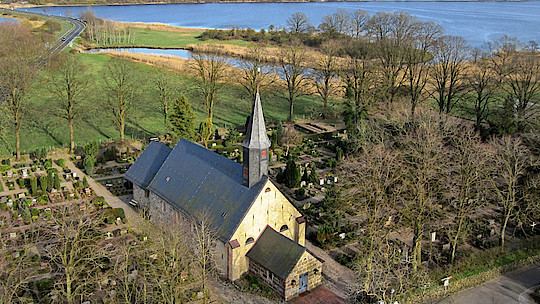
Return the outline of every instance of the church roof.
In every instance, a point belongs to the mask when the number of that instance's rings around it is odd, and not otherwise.
[[[254,186],[250,188],[243,185],[242,166],[231,160],[206,149],[199,145],[186,140],[181,140],[161,163],[160,167],[153,177],[147,188],[154,193],[188,216],[195,217],[203,216],[207,217],[220,239],[226,242],[230,239],[269,178],[264,177]],[[146,150],[133,166],[147,167],[146,163],[150,157],[145,157]],[[130,173],[131,167],[125,177],[134,182],[143,178],[138,176],[139,170]]]
[[[272,228],[268,226],[266,228],[253,246],[246,255],[248,257],[282,279],[286,278],[296,265],[306,250],[306,248],[286,237]]]
[[[159,169],[161,168],[162,164],[169,154],[171,149],[163,143],[152,141],[144,151],[139,158],[129,169],[125,174],[125,178],[138,185],[141,187],[146,188],[150,183]]]
[[[243,142],[242,146],[248,148],[267,149],[272,145],[267,135],[266,131],[264,118],[260,96],[258,91],[257,91],[252,110],[251,116],[250,116],[246,132],[246,136]]]

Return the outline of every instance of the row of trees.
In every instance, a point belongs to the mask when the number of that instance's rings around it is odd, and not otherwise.
[[[453,266],[463,244],[468,243],[471,224],[482,220],[482,210],[493,208],[500,211],[498,221],[500,244],[503,250],[507,247],[508,226],[512,226],[526,234],[530,231],[529,225],[539,219],[540,212],[535,191],[530,187],[538,181],[538,176],[531,172],[532,159],[530,153],[518,138],[507,136],[484,143],[474,132],[454,122],[444,122],[436,116],[423,115],[418,118],[416,127],[402,125],[400,135],[379,134],[366,143],[361,152],[351,156],[346,164],[339,167],[345,183],[337,193],[338,205],[363,220],[361,238],[362,247],[356,263],[359,279],[356,291],[387,301],[411,288],[420,287],[425,283],[424,264],[430,232],[438,230],[438,238],[447,238],[451,246],[448,259]],[[412,247],[404,247],[391,236],[391,232],[402,231],[412,231]],[[405,252],[410,252],[410,260],[407,256]]]
[[[212,261],[213,235],[206,222],[193,228],[176,226],[173,230],[160,226],[156,227],[149,225],[144,227],[144,235],[131,235],[119,236],[114,240],[107,240],[103,231],[103,213],[83,213],[76,208],[68,207],[53,210],[50,222],[45,226],[36,225],[27,235],[23,245],[14,247],[8,243],[0,243],[0,303],[25,303],[29,301],[36,301],[44,303],[79,303],[93,299],[109,303],[182,303],[198,298],[207,303],[209,294],[207,281],[213,270]],[[43,274],[39,261],[47,261],[49,273]]]

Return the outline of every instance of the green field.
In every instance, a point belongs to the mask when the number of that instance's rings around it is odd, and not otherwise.
[[[230,40],[226,41],[212,40],[203,41],[197,38],[201,34],[205,31],[202,29],[191,29],[167,30],[165,25],[163,31],[156,28],[135,26],[137,27],[129,27],[134,39],[133,43],[126,44],[124,43],[101,45],[95,45],[98,47],[141,47],[164,48],[185,48],[189,45],[202,44],[212,44],[216,43],[240,46],[248,46],[250,43],[246,41],[238,40]]]
[[[126,135],[135,138],[143,138],[162,134],[166,130],[160,110],[160,106],[153,80],[160,73],[165,73],[176,85],[178,91],[188,96],[197,115],[198,121],[202,121],[203,116],[201,99],[194,84],[194,78],[141,63],[130,62],[134,76],[139,84],[137,96],[134,101],[129,114]],[[59,117],[55,106],[56,100],[47,87],[48,72],[44,71],[29,94],[27,111],[21,132],[22,150],[28,152],[43,147],[59,147],[68,145],[68,133],[65,121]],[[84,102],[84,110],[76,126],[76,139],[77,143],[117,138],[118,133],[114,127],[111,114],[107,109],[108,98],[104,83],[104,76],[106,72],[106,64],[112,58],[102,54],[78,54],[84,64],[91,84]],[[245,92],[241,86],[236,84],[228,84],[223,87],[215,111],[215,122],[217,126],[224,127],[236,126],[244,123],[250,109],[250,103]],[[276,120],[286,120],[288,111],[288,104],[280,93],[262,91],[262,96],[265,113],[267,121]],[[316,109],[321,109],[319,99],[313,96],[301,97],[295,106],[295,112],[298,118],[314,113]],[[10,124],[6,126],[5,136],[9,146],[1,145],[0,155],[13,152],[14,140]]]

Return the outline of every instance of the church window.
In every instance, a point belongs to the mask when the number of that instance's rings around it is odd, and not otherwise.
[[[145,198],[148,198],[149,196],[150,191],[146,189],[145,188],[144,193]]]
[[[245,243],[246,245],[254,243],[254,238],[253,237],[249,237],[246,241]]]
[[[265,189],[265,191],[266,193],[271,191],[271,188],[269,187]]]
[[[281,225],[280,232],[288,231],[287,230],[289,229],[287,225],[283,225],[282,227]]]

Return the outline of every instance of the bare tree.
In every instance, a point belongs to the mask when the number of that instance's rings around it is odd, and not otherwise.
[[[445,151],[442,146],[442,133],[444,132],[434,118],[427,116],[418,121],[419,127],[409,131],[404,140],[404,154],[403,158],[406,165],[407,174],[404,176],[407,189],[404,208],[402,210],[402,214],[412,224],[413,236],[412,263],[413,271],[417,271],[421,265],[422,261],[422,243],[426,227],[430,222],[432,212],[435,207],[435,194],[438,193],[441,178],[445,163],[440,159],[443,159]]]
[[[290,32],[295,34],[308,32],[312,26],[309,21],[308,17],[303,13],[299,12],[297,12],[293,14],[287,19],[286,25],[287,23],[287,28]]]
[[[249,95],[251,101],[255,99],[257,90],[270,86],[274,81],[274,76],[271,70],[265,64],[266,61],[262,47],[254,46],[249,49],[247,57],[250,59],[243,62],[241,67],[242,73],[241,83]]]
[[[432,90],[430,94],[437,102],[439,109],[439,114],[449,114],[459,99],[464,90],[464,78],[466,70],[467,49],[467,45],[465,41],[462,37],[452,36],[441,36],[436,42],[434,49],[434,62],[431,67],[430,74],[431,84]]]
[[[476,50],[473,54],[473,67],[467,75],[466,82],[468,89],[471,93],[474,104],[475,128],[476,130],[480,130],[482,123],[485,122],[489,114],[489,107],[495,99],[496,85],[496,79],[490,63],[488,55],[482,51]]]
[[[306,86],[308,84],[308,80],[306,73],[305,63],[307,59],[306,54],[304,49],[296,43],[282,48],[280,55],[280,64],[282,75],[286,83],[287,94],[286,98],[289,104],[289,115],[288,120],[293,122],[294,116],[294,104],[299,97],[305,94]]]
[[[29,29],[22,25],[17,23],[4,23],[0,25],[0,71],[0,101],[4,101],[5,111],[9,113],[9,117],[14,129],[16,157],[19,161],[21,152],[20,143],[20,132],[25,116],[24,114],[27,107],[26,100],[26,95],[28,90],[32,84],[38,70],[40,58],[39,57],[44,53],[44,49],[41,43],[32,33]]]
[[[203,211],[198,215],[194,217],[191,231],[193,240],[192,250],[193,250],[195,258],[195,262],[198,266],[204,295],[203,299],[203,303],[208,303],[208,288],[207,283],[209,275],[213,272],[214,268],[215,245],[216,235],[210,216],[208,212]]]
[[[442,30],[439,25],[432,23],[415,22],[410,26],[414,29],[414,33],[410,38],[402,47],[404,48],[404,58],[406,81],[408,91],[411,105],[411,116],[414,121],[417,105],[423,101],[425,88],[428,80],[428,74],[431,58],[431,54],[435,41]]]
[[[171,101],[174,97],[175,91],[172,84],[170,79],[165,74],[161,73],[154,81],[155,87],[158,91],[159,99],[164,120],[164,125],[167,125],[168,119],[169,110],[169,106]]]
[[[339,87],[337,78],[338,74],[338,69],[335,51],[335,44],[331,43],[332,44],[326,44],[322,46],[324,53],[318,60],[317,65],[312,74],[313,82],[317,92],[323,103],[322,117],[326,117],[328,113],[328,105],[330,97],[336,94]]]
[[[359,131],[360,126],[363,116],[367,115],[367,111],[373,100],[373,94],[369,91],[374,87],[375,71],[372,63],[368,59],[367,45],[361,41],[357,41],[345,47],[345,52],[347,55],[347,62],[340,72],[342,81],[345,88],[345,96],[347,99],[346,119],[354,132]]]
[[[451,155],[452,165],[448,167],[449,171],[447,184],[450,191],[450,204],[455,222],[449,231],[450,233],[452,249],[451,252],[451,262],[453,265],[456,255],[457,247],[464,238],[467,223],[471,218],[485,202],[486,190],[488,187],[488,176],[489,178],[488,161],[489,157],[485,150],[482,146],[481,141],[476,135],[462,128],[456,128],[450,137],[454,148]]]
[[[363,292],[386,302],[388,300],[390,287],[398,289],[394,274],[399,268],[401,261],[400,256],[389,243],[388,235],[393,220],[395,211],[400,199],[402,186],[400,174],[403,172],[400,159],[382,144],[375,144],[364,150],[364,152],[348,162],[346,166],[339,167],[346,178],[347,182],[344,186],[344,203],[351,206],[351,210],[355,210],[358,216],[365,219],[361,225],[363,240],[363,251],[356,263],[356,270],[360,283],[358,287]],[[363,187],[357,187],[360,182]]]
[[[62,118],[63,118],[68,122],[70,149],[70,154],[73,154],[75,150],[75,139],[74,124],[81,111],[81,105],[84,94],[87,92],[88,86],[87,76],[85,73],[85,66],[83,66],[79,59],[73,55],[68,55],[65,57],[60,58],[60,64],[58,69],[51,79],[51,84],[50,88],[52,92],[58,99],[58,109]]]
[[[55,288],[54,293],[59,301],[67,303],[78,303],[90,298],[96,283],[96,276],[99,272],[101,261],[105,256],[98,241],[99,241],[98,227],[101,217],[95,214],[84,214],[77,209],[66,207],[54,211],[52,219],[54,224],[49,227],[48,232],[53,242],[47,246],[46,252],[53,266],[53,271],[58,278]]]
[[[387,103],[392,103],[399,88],[403,83],[405,79],[405,52],[415,30],[415,20],[409,15],[405,13],[378,13],[370,18],[366,26],[368,35],[374,44],[375,50],[375,55],[379,62],[382,81],[383,96]]]
[[[494,155],[495,165],[495,176],[492,178],[493,186],[498,198],[497,202],[502,211],[501,227],[500,236],[501,249],[505,250],[506,230],[509,222],[515,215],[518,210],[518,206],[522,201],[522,196],[519,195],[519,184],[520,180],[524,175],[529,161],[528,156],[528,152],[519,139],[506,136],[498,140],[492,141],[496,149],[496,154]]]
[[[131,70],[127,61],[115,58],[111,60],[107,66],[108,77],[106,79],[106,83],[109,93],[109,107],[113,115],[113,119],[122,141],[125,139],[125,130],[128,116],[135,94],[137,86],[133,78]]]
[[[351,18],[349,14],[346,10],[339,10],[333,14],[325,16],[319,26],[320,31],[330,36],[345,35],[351,32]]]
[[[198,76],[197,86],[203,98],[203,102],[206,113],[206,119],[200,136],[206,148],[213,133],[213,123],[214,107],[218,97],[218,94],[221,88],[226,75],[226,63],[223,58],[213,55],[207,55],[197,54],[193,56],[193,68]]]
[[[356,10],[352,13],[351,18],[351,36],[358,39],[359,38],[365,33],[367,24],[369,19],[369,15],[366,11],[362,10]]]
[[[0,258],[0,303],[15,303],[18,298],[18,294],[28,288],[28,284],[38,274],[37,267],[33,261],[33,253],[27,248],[23,248],[23,250],[18,250],[19,256],[17,257],[12,257],[6,252],[2,251]]]

